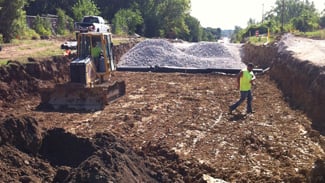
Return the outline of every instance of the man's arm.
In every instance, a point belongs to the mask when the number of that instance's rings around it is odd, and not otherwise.
[[[237,75],[237,89],[240,89],[240,79],[243,75],[243,71],[239,71],[241,72]]]
[[[256,78],[254,74],[255,73],[250,73],[252,74],[252,78],[250,82],[252,84],[254,84],[254,82]]]

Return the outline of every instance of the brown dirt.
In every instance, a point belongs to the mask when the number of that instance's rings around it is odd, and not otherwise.
[[[244,103],[234,114],[228,114],[228,105],[236,101],[240,95],[235,89],[235,77],[215,74],[147,73],[115,72],[112,77],[125,80],[127,85],[127,94],[101,111],[84,113],[70,112],[41,111],[36,109],[40,101],[36,88],[67,80],[66,76],[68,61],[57,59],[56,64],[34,64],[29,71],[25,65],[14,63],[1,70],[0,141],[0,180],[7,182],[176,182],[205,182],[207,175],[230,182],[324,182],[324,157],[325,139],[319,132],[311,128],[312,121],[300,110],[290,107],[281,91],[267,73],[257,76],[257,83],[254,89],[253,115],[244,115],[245,107]]]

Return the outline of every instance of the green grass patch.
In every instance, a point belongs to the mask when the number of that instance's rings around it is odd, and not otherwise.
[[[304,37],[316,39],[320,39],[324,40],[325,38],[325,30],[323,29],[324,30],[320,30],[312,32],[295,32],[294,34],[298,36],[302,36]]]
[[[129,39],[127,38],[113,38],[112,41],[115,46],[125,43],[129,42]]]
[[[255,45],[262,45],[268,43],[270,43],[274,41],[274,37],[272,36],[271,35],[269,39],[265,36],[261,36],[255,37],[257,36],[252,36],[248,38],[247,42],[248,42]]]
[[[7,62],[9,61],[5,60],[1,60],[0,58],[0,66],[7,65]]]
[[[61,42],[52,40],[20,40],[14,39],[11,43],[5,44],[3,46],[3,50],[0,54],[0,62],[3,64],[7,62],[8,60],[12,60],[22,62],[27,62],[28,58],[32,58],[41,60],[45,58],[48,58],[54,56],[63,55],[63,50],[61,50],[60,46]]]

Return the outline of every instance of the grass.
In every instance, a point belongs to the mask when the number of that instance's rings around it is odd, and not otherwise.
[[[0,65],[6,64],[8,60],[12,60],[22,62],[26,62],[29,57],[37,59],[40,59],[64,54],[62,53],[64,52],[60,49],[60,45],[63,43],[61,41],[53,40],[13,40],[11,43],[2,45],[3,49],[0,53]]]
[[[71,33],[70,35],[63,37],[59,38],[56,40],[23,40],[15,39],[10,43],[6,44],[2,44],[3,49],[0,53],[0,65],[6,65],[9,60],[18,61],[25,64],[28,60],[28,58],[33,58],[37,60],[41,60],[49,57],[63,55],[64,50],[61,49],[61,44],[65,42],[65,40],[73,40],[75,35]],[[131,40],[126,37],[114,37],[112,41],[114,45],[118,45],[129,42]]]
[[[299,36],[305,37],[313,39],[325,40],[325,29],[321,29],[323,30],[319,30],[311,32],[293,32],[294,35]],[[258,45],[262,45],[266,43],[267,41],[267,40],[266,36],[261,36],[257,37],[255,36],[251,36],[253,37],[249,37],[247,41],[253,44]],[[269,43],[274,41],[274,36],[271,35],[269,41],[268,41]]]
[[[324,30],[320,30],[312,32],[298,32],[294,33],[295,35],[302,36],[315,39],[320,39],[324,40],[325,38],[325,30],[323,29]]]
[[[0,60],[0,66],[4,65],[8,65],[7,64],[8,61],[4,60]]]
[[[272,42],[274,41],[274,37],[272,36],[271,35],[268,41],[267,36],[263,36],[255,37],[257,36],[253,36],[248,38],[248,42],[249,42],[256,45],[261,45]]]

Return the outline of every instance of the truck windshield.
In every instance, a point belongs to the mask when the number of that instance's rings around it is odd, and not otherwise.
[[[83,20],[83,22],[95,23],[99,23],[99,22],[98,18],[94,17],[85,17]]]

